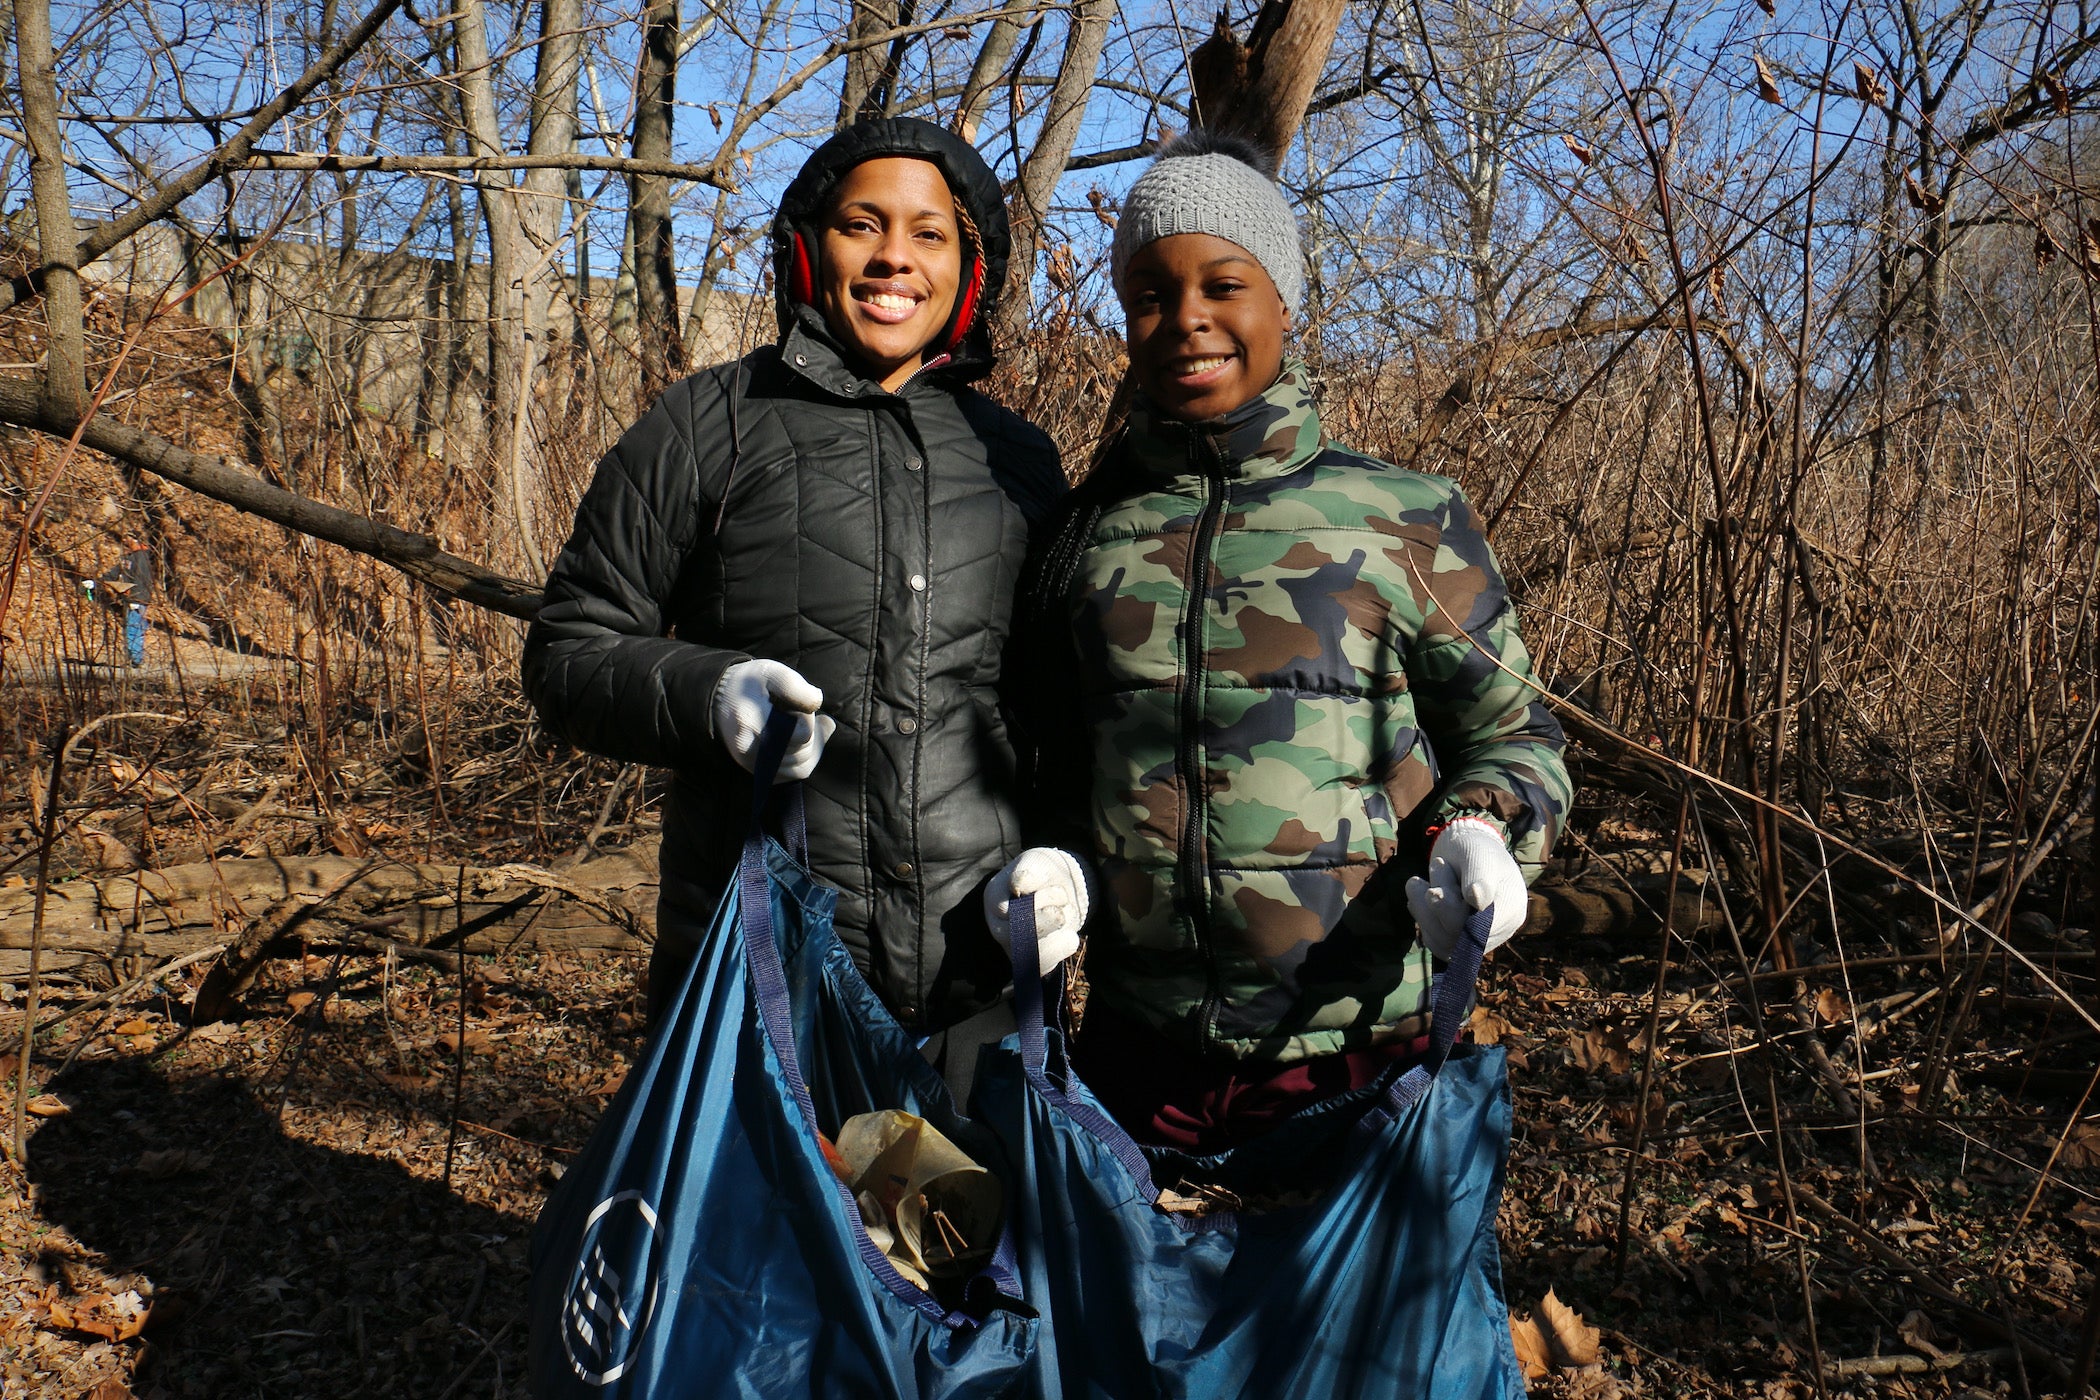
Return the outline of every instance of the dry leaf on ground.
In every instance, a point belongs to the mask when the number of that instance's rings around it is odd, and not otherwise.
[[[2065,1167],[2080,1168],[2100,1165],[2100,1125],[2080,1123],[2065,1141],[2060,1157],[2060,1164]]]
[[[1568,1400],[1619,1400],[1625,1393],[1619,1382],[1600,1367],[1568,1372],[1566,1392]]]
[[[1630,1045],[1620,1033],[1591,1029],[1571,1041],[1571,1052],[1575,1065],[1586,1072],[1627,1073],[1631,1067]]]
[[[1937,1343],[1943,1339],[1931,1320],[1920,1311],[1912,1310],[1898,1323],[1898,1334],[1901,1340],[1913,1350],[1935,1361],[1945,1358],[1949,1353]]]
[[[1557,1298],[1556,1293],[1550,1289],[1540,1304],[1539,1317],[1552,1343],[1554,1352],[1563,1365],[1580,1366],[1600,1364],[1602,1359],[1600,1348],[1601,1336],[1599,1329],[1587,1324],[1581,1314]]]
[[[1540,1379],[1550,1374],[1552,1367],[1550,1349],[1544,1334],[1538,1323],[1529,1317],[1520,1317],[1513,1314],[1511,1318],[1512,1341],[1526,1381]]]
[[[71,1106],[57,1095],[47,1093],[30,1099],[26,1105],[26,1110],[30,1115],[41,1118],[47,1118],[61,1116],[71,1111]]]
[[[1510,1022],[1494,1012],[1484,1007],[1476,1007],[1470,1019],[1469,1026],[1476,1044],[1495,1046],[1512,1028]]]
[[[100,1336],[111,1342],[126,1341],[140,1334],[149,1322],[151,1309],[136,1291],[128,1291],[115,1295],[93,1295],[81,1301],[84,1305],[74,1310],[72,1328],[77,1331]]]

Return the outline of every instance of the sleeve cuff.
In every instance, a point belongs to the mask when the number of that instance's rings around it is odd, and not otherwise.
[[[1506,843],[1509,837],[1509,824],[1493,811],[1477,806],[1448,801],[1439,805],[1431,819],[1429,830],[1432,836],[1455,821],[1462,819],[1481,822],[1491,826]]]

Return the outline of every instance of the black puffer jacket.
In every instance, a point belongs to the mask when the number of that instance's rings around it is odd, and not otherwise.
[[[751,783],[713,732],[713,696],[724,670],[749,657],[784,661],[819,687],[838,726],[805,790],[814,873],[839,890],[838,929],[879,992],[907,1025],[932,1030],[981,1008],[1004,984],[1003,961],[983,928],[982,882],[1022,848],[1013,756],[996,690],[1015,586],[1033,525],[1048,516],[1065,487],[1054,446],[1038,429],[962,386],[989,366],[989,347],[974,329],[949,360],[888,393],[849,363],[814,310],[782,300],[780,344],[677,383],[600,463],[525,644],[524,685],[549,730],[597,754],[674,769],[664,836],[655,994],[666,966],[690,954],[730,874],[746,823]],[[807,228],[846,169],[876,155],[920,155],[940,163],[985,237],[985,288],[999,287],[1007,233],[996,185],[965,145],[926,122],[865,123],[826,144],[791,188],[775,232]]]

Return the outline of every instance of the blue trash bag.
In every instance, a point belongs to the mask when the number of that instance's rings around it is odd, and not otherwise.
[[[958,1116],[943,1083],[866,984],[831,929],[836,896],[760,828],[756,812],[735,884],[722,901],[682,987],[593,1135],[542,1210],[532,1243],[529,1352],[532,1392],[539,1397],[886,1397],[957,1400],[1024,1394],[1038,1324],[1019,1303],[1010,1232],[1015,1189],[1007,1179],[1007,1232],[990,1264],[944,1304],[903,1277],[869,1237],[849,1191],[827,1163],[817,1132],[833,1138],[846,1117],[883,1108],[915,1112],[1003,1178],[997,1144]],[[766,795],[789,730],[772,728],[761,748],[754,792]]]
[[[1046,1025],[1030,901],[1016,900],[1013,924],[1019,1034],[982,1051],[972,1113],[1000,1135],[1030,1187],[1015,1222],[1022,1290],[1042,1316],[1030,1394],[1052,1399],[1377,1397],[1381,1400],[1519,1400],[1525,1392],[1501,1285],[1496,1223],[1512,1121],[1502,1049],[1456,1044],[1478,976],[1492,912],[1478,912],[1433,994],[1431,1049],[1426,1061],[1394,1070],[1368,1089],[1323,1100],[1228,1153],[1206,1158],[1139,1146],[1116,1124],[1064,1060],[1062,1032]],[[1278,1199],[1320,1182],[1312,1203],[1193,1217],[1160,1210],[1159,1191],[1187,1180],[1246,1197]]]

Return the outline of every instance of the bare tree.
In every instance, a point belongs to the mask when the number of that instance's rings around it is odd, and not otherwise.
[[[14,6],[23,125],[31,153],[31,169],[48,337],[43,382],[45,404],[55,415],[78,414],[86,404],[84,326],[77,256],[78,238],[72,214],[64,157],[48,0],[22,0]]]
[[[626,237],[634,258],[644,395],[652,396],[685,369],[684,343],[679,328],[670,182],[661,176],[630,176],[630,209]],[[651,0],[643,14],[643,34],[636,76],[632,153],[638,159],[667,160],[671,159],[680,20],[678,0]]]
[[[1070,30],[1055,81],[1047,98],[1041,131],[1027,161],[1023,164],[1008,202],[1013,245],[997,330],[1002,338],[1014,338],[1028,320],[1036,260],[1051,197],[1066,170],[1116,9],[1115,0],[1077,0],[1071,12]]]

